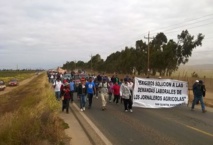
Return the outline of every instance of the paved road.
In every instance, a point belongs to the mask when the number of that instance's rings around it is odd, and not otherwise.
[[[164,145],[170,145],[174,144],[187,145],[193,144],[194,145],[213,145],[213,112],[209,110],[210,111],[204,114],[201,111],[200,106],[196,106],[195,111],[191,111],[189,107],[185,106],[180,106],[175,108],[169,109],[151,109],[135,108],[133,113],[123,111],[123,105],[121,104],[108,103],[108,107],[106,111],[101,111],[101,101],[99,97],[99,99],[93,98],[93,104],[92,109],[88,110],[88,109],[84,112],[87,116],[102,132],[113,144],[118,145],[157,145],[155,144]],[[77,105],[79,105],[79,101],[75,101]]]

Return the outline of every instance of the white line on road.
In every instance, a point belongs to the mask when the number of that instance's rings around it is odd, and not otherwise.
[[[89,124],[99,136],[106,145],[113,145],[105,136],[95,125],[84,113],[79,111],[80,113],[83,117]],[[74,102],[73,105],[78,111],[79,109],[79,108]]]

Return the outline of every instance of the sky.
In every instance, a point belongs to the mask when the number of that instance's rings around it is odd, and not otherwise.
[[[157,33],[162,32],[166,35],[168,39],[172,39],[177,42],[177,36],[183,30],[187,29],[189,33],[196,36],[201,32],[205,37],[201,47],[197,47],[193,52],[188,64],[208,64],[213,63],[213,49],[212,45],[213,39],[213,4],[212,0],[201,0],[197,1],[191,0],[0,0],[0,69],[41,69],[55,68],[62,65],[68,61],[82,61],[86,62],[90,60],[93,55],[100,54],[101,58],[105,60],[112,53],[123,50],[126,46],[131,47],[135,47],[135,42],[138,40],[148,41],[144,38],[150,31],[150,36],[154,37]]]

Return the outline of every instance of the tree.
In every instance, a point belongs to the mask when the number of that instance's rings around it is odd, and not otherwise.
[[[156,75],[158,72],[161,76],[166,75],[170,76],[173,72],[177,70],[180,64],[184,64],[188,62],[189,58],[192,55],[192,51],[198,46],[202,45],[202,40],[204,39],[204,35],[198,34],[195,40],[194,36],[190,35],[188,31],[184,29],[181,34],[177,36],[177,42],[171,39],[169,41],[163,32],[157,34],[153,40],[149,43],[150,49],[150,71],[152,75]],[[134,67],[139,73],[147,74],[147,62],[148,58],[147,53],[148,44],[142,40],[136,40],[135,48],[131,47],[132,48],[125,47],[125,49],[120,52],[118,51],[109,55],[105,61],[101,57],[98,53],[94,56],[86,63],[79,61],[76,63],[72,61],[70,62],[66,62],[63,66],[63,68],[68,69],[72,69],[77,66],[79,67],[90,68],[92,67],[95,70],[112,73],[114,72],[121,73],[131,73]]]

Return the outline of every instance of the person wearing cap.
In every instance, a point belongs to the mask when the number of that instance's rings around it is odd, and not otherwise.
[[[126,77],[124,80],[124,83],[122,83],[120,89],[120,93],[123,99],[124,103],[124,108],[125,112],[128,112],[128,110],[131,112],[133,112],[132,108],[132,104],[131,95],[130,89],[128,85],[128,80]]]
[[[194,107],[197,101],[199,100],[201,105],[202,111],[204,114],[206,112],[205,107],[203,100],[203,94],[202,85],[203,84],[199,83],[200,82],[196,80],[196,81],[193,86],[194,99],[191,107],[191,110],[194,110]]]
[[[103,78],[103,80],[99,85],[100,92],[100,96],[102,101],[102,109],[103,111],[107,109],[106,108],[108,97],[108,88],[109,88],[106,78]]]
[[[90,78],[89,76],[89,80],[86,84],[86,88],[89,101],[89,104],[88,108],[91,109],[93,96],[96,92],[95,84],[94,83],[91,76]]]
[[[86,92],[85,79],[83,78],[81,78],[81,83],[78,85],[77,90],[77,95],[80,99],[80,109],[81,111],[85,111],[86,97]]]
[[[62,102],[62,110],[63,112],[65,108],[66,110],[66,112],[69,113],[69,106],[70,96],[70,92],[69,83],[67,82],[65,82],[62,88],[63,92],[62,90],[63,93],[62,94],[63,97]]]

